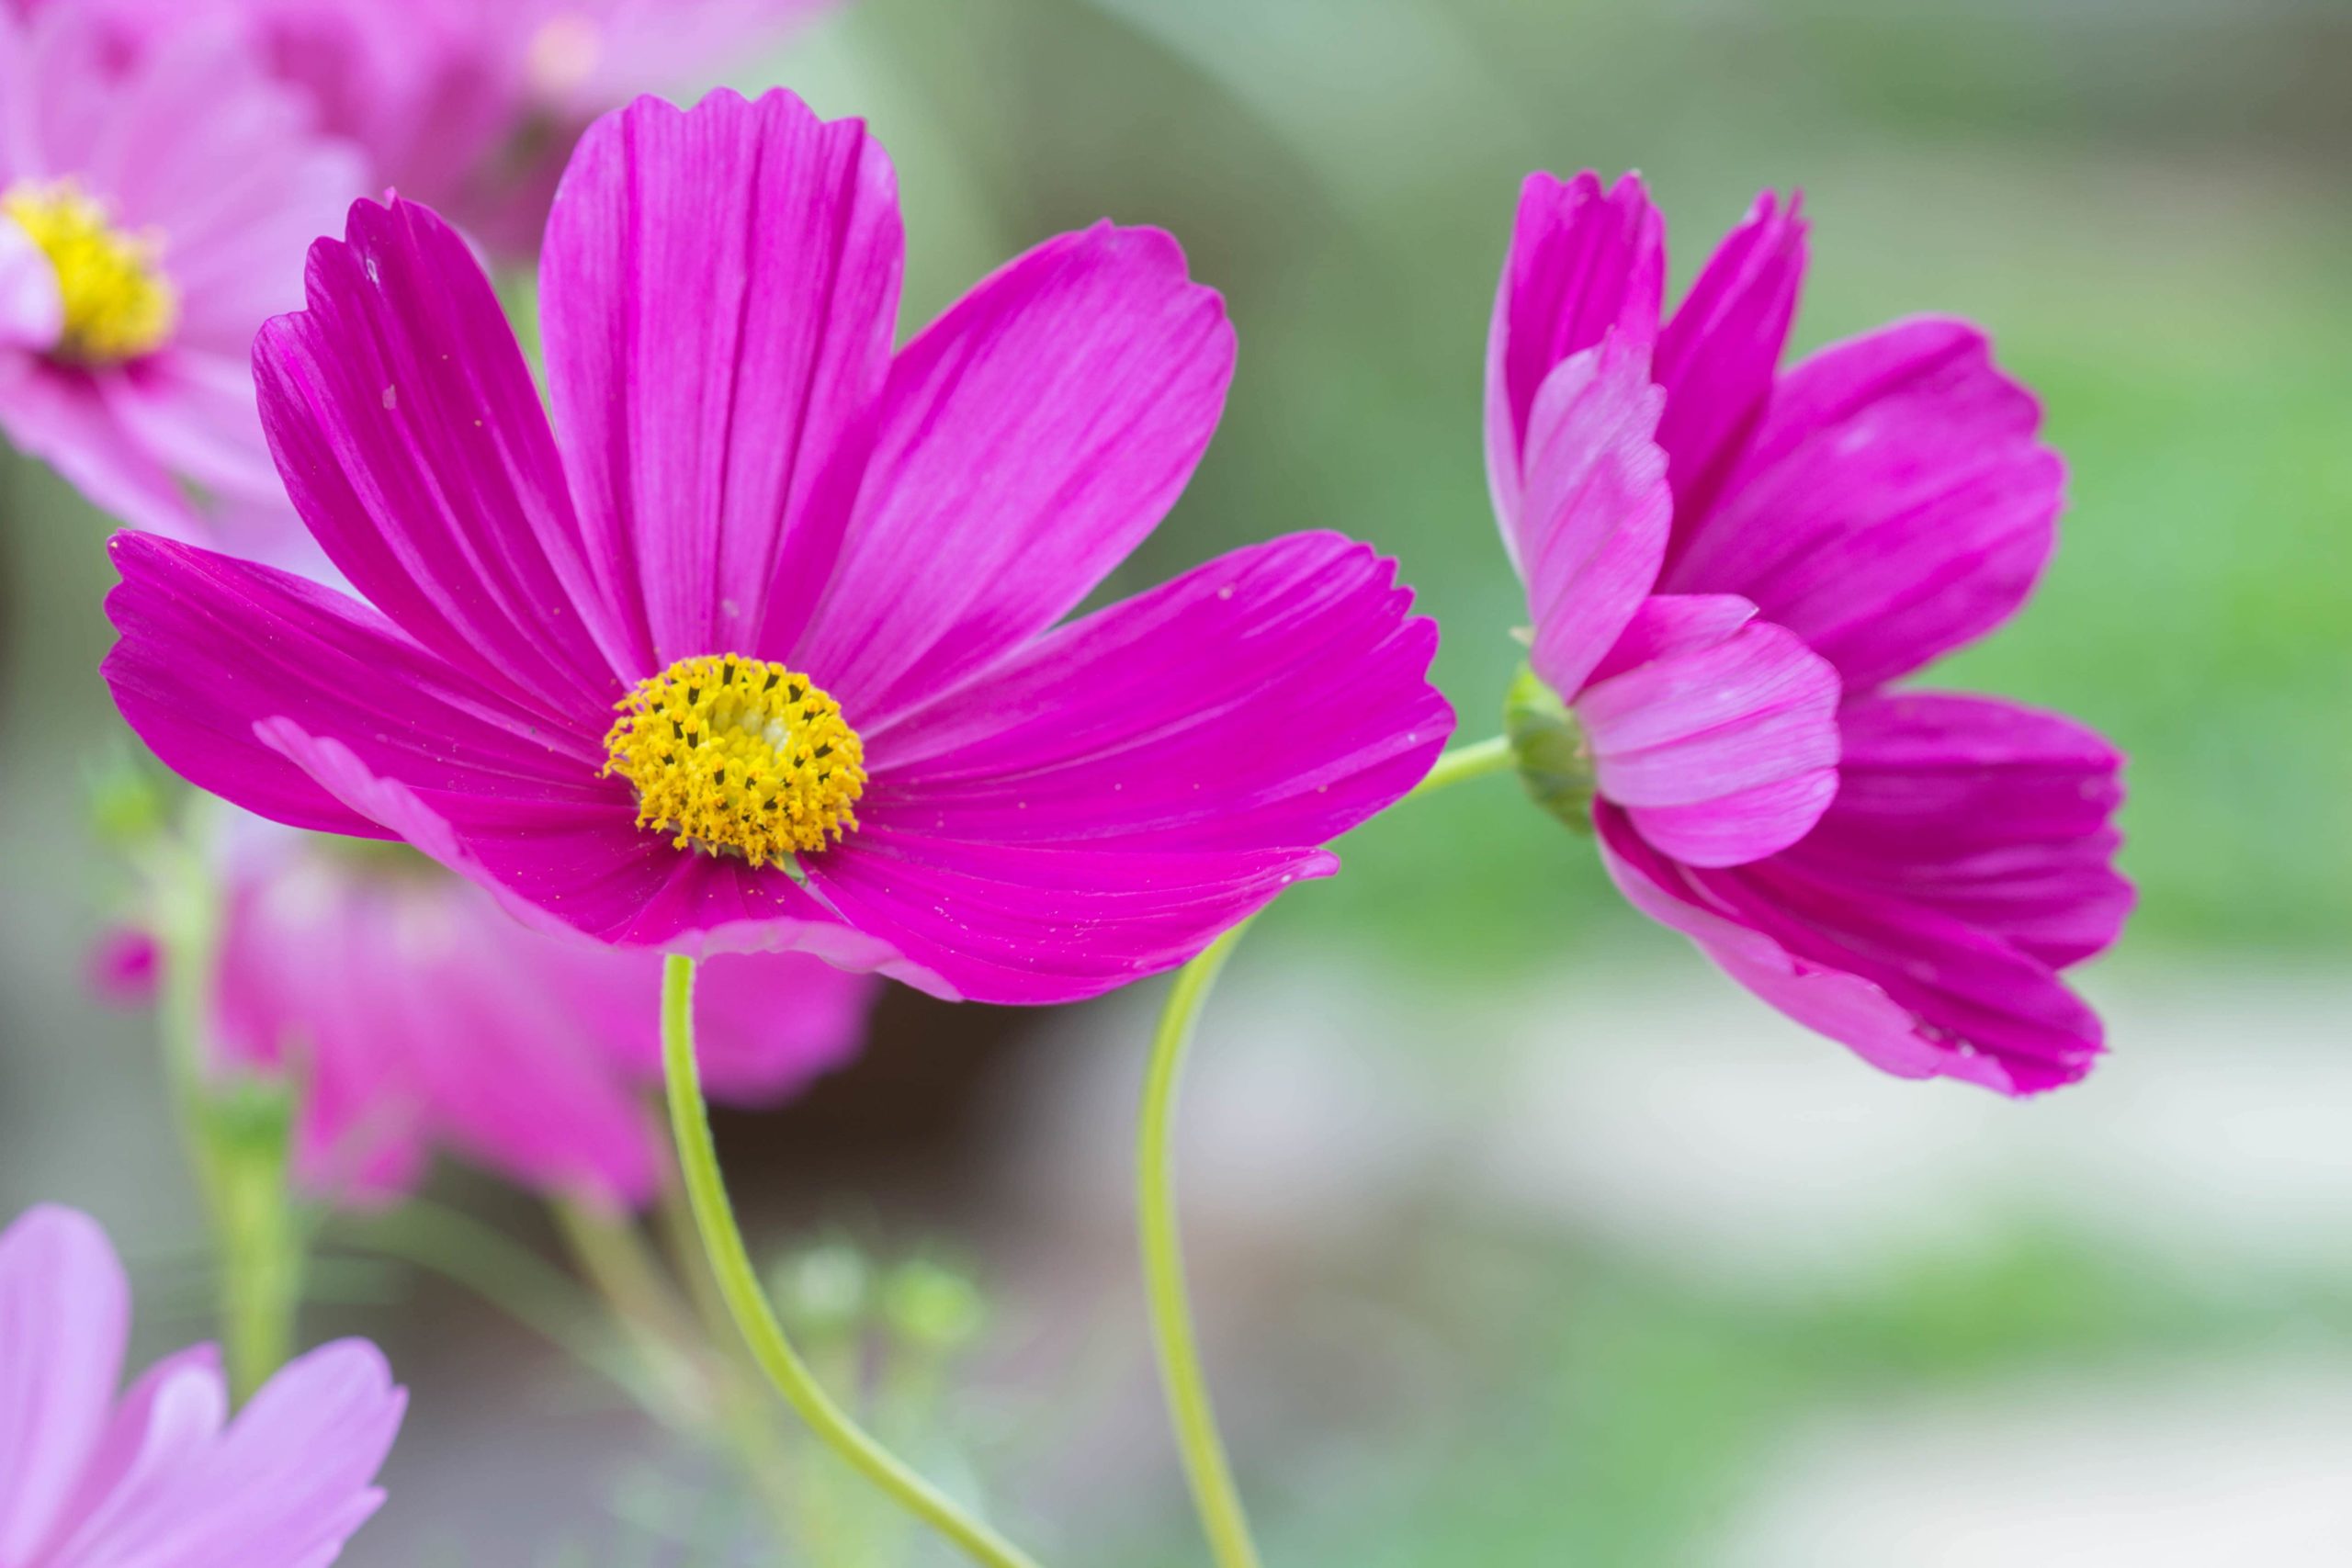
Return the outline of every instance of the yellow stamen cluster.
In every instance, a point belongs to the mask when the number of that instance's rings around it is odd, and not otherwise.
[[[128,233],[110,226],[104,209],[68,180],[46,184],[22,183],[0,197],[0,208],[46,255],[56,276],[62,306],[62,331],[53,352],[58,357],[89,365],[112,365],[137,358],[159,347],[169,335],[177,319],[177,294],[159,265],[161,243],[154,235]]]
[[[673,833],[673,847],[739,855],[754,864],[784,864],[794,852],[820,850],[858,826],[853,808],[866,784],[861,739],[844,720],[838,704],[806,677],[776,663],[726,655],[684,659],[636,686],[617,705],[623,715],[605,738],[608,757],[602,774],[624,776],[636,788],[639,826]]]

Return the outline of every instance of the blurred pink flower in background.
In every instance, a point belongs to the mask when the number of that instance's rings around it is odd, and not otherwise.
[[[1609,785],[1631,723],[1643,765],[1669,755],[1668,730],[1639,709],[1578,710],[1599,767],[1598,826],[1611,874],[1639,908],[1682,931],[1757,995],[1894,1074],[1951,1077],[2020,1094],[2075,1081],[2103,1049],[2100,1021],[2060,975],[2118,937],[2133,897],[2113,866],[2121,756],[2082,725],[1995,698],[1894,689],[1890,683],[2001,625],[2020,608],[2053,548],[2064,470],[2037,437],[2039,405],[1993,366],[1984,334],[1956,320],[1914,319],[1824,350],[1785,372],[1778,368],[1804,270],[1804,224],[1768,193],[1702,268],[1680,307],[1661,321],[1664,224],[1634,175],[1607,191],[1589,172],[1566,183],[1540,173],[1526,181],[1489,337],[1487,423],[1489,479],[1536,615],[1536,671],[1562,647],[1617,669],[1663,645],[1756,634],[1763,621],[1834,667],[1842,688],[1835,797],[1809,833],[1775,846],[1800,786],[1768,778],[1748,805],[1779,826],[1722,844],[1719,821],[1657,823],[1656,801]],[[1573,615],[1646,572],[1657,590],[1612,649],[1591,645],[1615,630]],[[1736,689],[1691,684],[1678,696],[1724,703]]]
[[[501,255],[527,257],[537,246],[557,181],[576,139],[595,117],[648,90],[707,85],[832,6],[837,0],[32,0],[45,8],[96,7],[131,32],[160,38],[201,19],[237,22],[278,78],[308,94],[325,129],[359,145],[369,158],[373,185],[432,206]]]
[[[438,1145],[533,1189],[610,1204],[644,1205],[657,1193],[665,1146],[644,1096],[659,1080],[660,957],[524,927],[479,889],[401,846],[325,839],[242,816],[231,823],[224,857],[225,908],[213,985],[216,1045],[226,1066],[288,1075],[300,1089],[296,1173],[313,1194],[351,1204],[392,1200],[415,1184]],[[747,954],[714,959],[696,979],[697,1049],[712,1099],[748,1107],[778,1103],[855,1055],[879,982],[797,954]],[[121,932],[104,942],[93,966],[109,995],[127,1001],[151,995],[156,970],[152,943]]]
[[[1169,235],[1105,225],[1047,241],[982,282],[902,349],[894,348],[902,240],[891,165],[859,121],[824,122],[781,91],[754,103],[717,93],[690,111],[645,98],[591,130],[564,180],[542,261],[542,310],[553,425],[479,264],[449,228],[415,203],[355,206],[346,239],[314,248],[308,310],[273,323],[257,348],[266,417],[292,496],[328,556],[367,602],[247,563],[135,535],[119,536],[108,682],[134,729],[190,781],[277,820],[357,837],[401,837],[529,915],[620,943],[695,954],[793,947],[959,998],[1029,1004],[1089,997],[1180,963],[1294,883],[1337,870],[1327,841],[1387,807],[1424,775],[1453,725],[1427,674],[1437,634],[1374,551],[1331,533],[1299,533],[1230,553],[1150,592],[1058,625],[1159,522],[1183,489],[1220,419],[1235,347],[1218,296],[1191,280]]]
[[[323,1568],[383,1500],[372,1483],[400,1427],[406,1401],[375,1347],[355,1339],[329,1345],[287,1365],[233,1417],[215,1350],[202,1346],[164,1359],[118,1396],[131,1314],[128,1280],[102,1229],[85,1214],[42,1206],[27,1212],[0,1235],[0,1562],[10,1568]]]
[[[347,146],[318,137],[302,98],[274,83],[227,30],[189,22],[129,52],[83,7],[54,0],[22,18],[0,0],[0,428],[15,446],[51,463],[97,506],[133,525],[185,536],[221,533],[242,548],[298,530],[271,463],[256,412],[249,361],[254,334],[265,318],[300,305],[303,251],[364,187],[361,160]]]

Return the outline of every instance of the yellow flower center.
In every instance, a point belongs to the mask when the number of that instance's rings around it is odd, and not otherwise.
[[[639,826],[673,833],[673,847],[739,855],[754,864],[786,864],[794,852],[820,850],[858,826],[853,808],[865,784],[862,742],[833,699],[804,676],[776,663],[725,655],[684,659],[637,685],[617,705],[622,715],[605,739],[608,756],[601,775],[627,777],[637,792]]]
[[[158,348],[168,336],[177,318],[178,295],[160,267],[161,239],[152,234],[130,234],[110,226],[104,209],[69,180],[17,185],[0,197],[0,210],[16,222],[45,254],[56,276],[62,309],[62,330],[52,353],[61,358],[90,365],[111,365],[136,358]]]

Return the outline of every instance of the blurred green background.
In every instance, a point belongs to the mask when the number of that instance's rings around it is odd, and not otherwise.
[[[1935,1495],[1938,1443],[1998,1447],[2085,1411],[2143,1427],[2134,1397],[2190,1382],[2234,1453],[2317,1420],[2316,1453],[2352,1456],[2352,1103],[2330,1050],[2352,1033],[2352,6],[2252,0],[1997,0],[1983,5],[1445,0],[868,0],[730,82],[788,81],[827,112],[866,114],[897,158],[909,228],[910,328],[1014,250],[1103,215],[1171,229],[1237,320],[1243,356],[1223,430],[1190,494],[1116,585],[1134,588],[1226,547],[1297,526],[1340,527],[1392,551],[1446,634],[1438,671],[1470,739],[1493,732],[1522,613],[1486,502],[1478,429],[1484,330],[1518,183],[1529,169],[1642,168],[1667,213],[1680,281],[1761,186],[1803,186],[1815,227],[1799,351],[1923,310],[1974,316],[2039,394],[2072,478],[2059,557],[2021,618],[1928,677],[2073,711],[2131,752],[2126,862],[2143,903],[2121,952],[2092,984],[2117,1016],[2117,1061],[2053,1111],[1889,1082],[1770,1023],[1612,897],[1585,843],[1518,807],[1507,785],[1456,792],[1359,831],[1341,877],[1284,905],[1208,1051],[1280,1050],[1299,1010],[1362,1019],[1363,997],[1420,996],[1435,1025],[1366,1027],[1354,1057],[1314,1058],[1340,1083],[1388,1074],[1463,1147],[1422,1158],[1346,1222],[1317,1213],[1307,1258],[1250,1288],[1263,1236],[1226,1246],[1210,1204],[1203,1285],[1248,1294],[1212,1348],[1276,1562],[1304,1564],[1928,1564],[2217,1562],[2154,1492],[2143,1540],[2071,1554],[2064,1537],[1916,1525],[1848,1538],[1772,1502],[1776,1463],[1826,1422],[1898,1408]],[[6,475],[8,712],[0,770],[15,924],[78,863],[62,827],[112,718],[96,679],[102,527],[61,486],[19,461]],[[1678,1032],[1625,1073],[1589,1079],[1645,1108],[1654,1156],[1608,1204],[1498,1202],[1475,1145],[1535,1053],[1610,1055],[1669,996]],[[1815,1271],[1716,1267],[1702,1233],[1656,1224],[1644,1180],[1684,1154],[1737,1192],[1804,1166],[1804,1201],[1887,1183],[1912,1203]],[[1051,1203],[991,1213],[959,1184],[1019,1153],[985,1098],[967,1147],[859,1209],[885,1234],[957,1231],[1017,1305],[1066,1285],[1020,1227],[1068,1219]],[[1167,1454],[1146,1428],[1108,1503],[1064,1528],[1063,1561],[1197,1562]],[[38,1058],[80,1030],[62,932],[7,936],[11,1055]],[[935,1054],[1009,1034],[1000,1099],[1062,1059],[1019,1024],[915,1013],[896,1026]],[[2233,1562],[2352,1562],[2352,1518],[2294,1495],[2260,1508],[2287,1532]],[[1675,1097],[1746,1051],[1806,1075],[1698,1123]],[[1139,1015],[1113,1007],[1042,1023],[1135,1066]],[[1110,1275],[1125,1264],[1114,1190],[1082,1257]],[[1006,1482],[1046,1515],[1073,1483],[1054,1466]],[[831,1213],[822,1172],[797,1171],[778,1212]],[[1830,1136],[1880,1122],[1951,1157]],[[1745,1156],[1706,1140],[1786,1113]],[[2268,1393],[2278,1381],[2327,1395],[2323,1416]],[[1118,1134],[1126,1078],[1088,1104]],[[1132,1316],[1133,1297],[1108,1284],[1088,1310]],[[2072,1404],[2045,1386],[2052,1371],[2095,1380]],[[1310,1094],[1288,1104],[1309,1122],[1348,1112]],[[9,1209],[47,1179],[12,1167]],[[1826,1224],[1792,1198],[1787,1235]],[[1272,1141],[1325,1149],[1317,1126]],[[363,1540],[361,1562],[414,1561]],[[1196,1170],[1230,1146],[1204,1134]]]

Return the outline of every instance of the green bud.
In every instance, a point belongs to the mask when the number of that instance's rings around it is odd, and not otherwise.
[[[977,1339],[986,1325],[987,1304],[978,1286],[964,1273],[929,1260],[912,1259],[893,1269],[884,1287],[883,1312],[895,1336],[930,1351],[944,1352],[959,1349]]]
[[[1595,792],[1594,768],[1589,747],[1573,714],[1560,697],[1530,669],[1523,665],[1510,686],[1504,707],[1504,727],[1521,780],[1531,797],[1547,812],[1578,830],[1590,831],[1589,811]]]
[[[167,805],[164,784],[153,767],[125,750],[112,755],[88,772],[88,797],[91,829],[101,843],[130,850],[151,841],[166,830]]]

